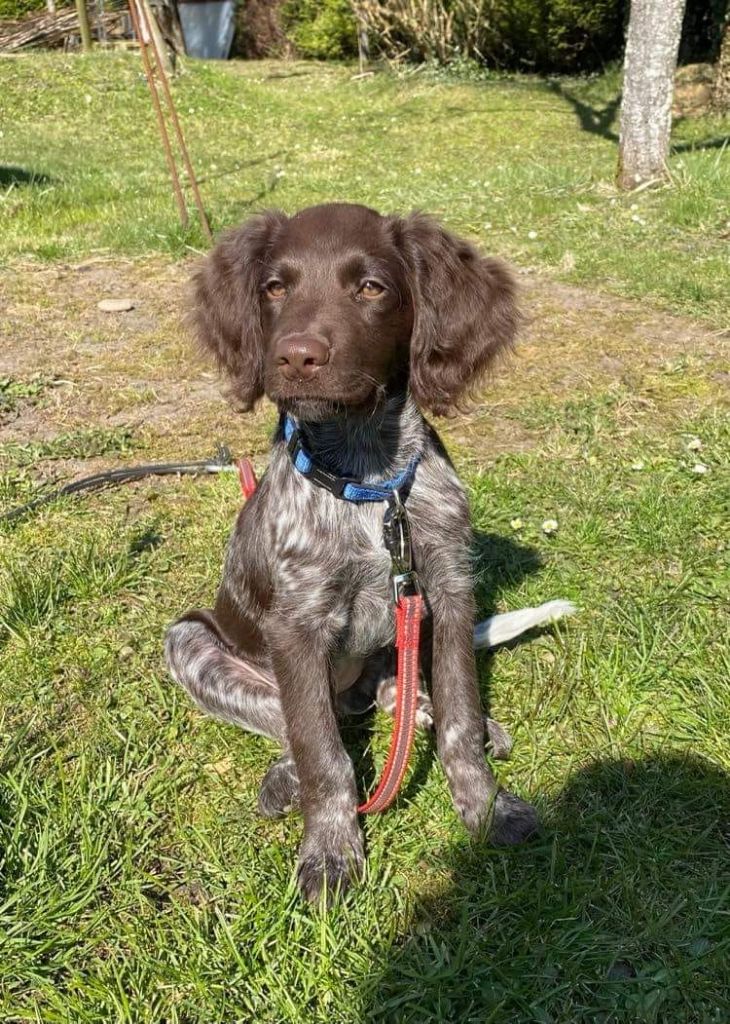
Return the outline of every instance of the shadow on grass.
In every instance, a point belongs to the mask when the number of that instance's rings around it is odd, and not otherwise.
[[[567,90],[562,82],[551,78],[546,84],[549,91],[565,101],[573,108],[581,128],[587,132],[598,135],[611,141],[618,142],[618,134],[610,129],[618,111],[621,100],[620,93],[600,109],[583,101]]]
[[[238,162],[235,166],[226,168],[220,171],[202,176],[197,179],[199,185],[224,178],[239,175],[241,171],[254,166],[267,163],[278,158],[286,159],[288,152],[287,150],[278,150],[274,152],[266,155],[242,162]]]
[[[641,760],[602,759],[577,770],[555,800],[541,804],[546,833],[537,843],[505,852],[462,842],[444,855],[450,881],[439,893],[418,903],[408,931],[369,990],[365,1020],[382,1022],[491,1021],[548,1024],[592,1022],[718,1022],[730,1019],[730,873],[727,868],[730,836],[730,783],[725,773],[698,756],[654,756]]]
[[[730,135],[725,135],[708,138],[710,139],[696,141],[685,141],[670,145],[670,154],[673,155],[686,152],[715,149],[723,149],[730,146]]]
[[[30,171],[16,166],[0,165],[0,188],[5,188],[13,186],[40,185],[46,185],[52,183],[53,178],[43,173],[34,171]]]
[[[581,128],[585,131],[602,137],[618,144],[619,138],[618,132],[613,130],[612,126],[618,114],[622,97],[620,93],[601,108],[585,102],[565,88],[564,84],[558,80],[548,80],[547,87],[552,93],[564,100],[573,108]],[[674,155],[690,151],[697,151],[724,148],[730,144],[730,135],[715,135],[705,139],[694,141],[687,140],[675,143],[670,146],[670,153]],[[687,119],[679,116],[673,123],[674,127]]]

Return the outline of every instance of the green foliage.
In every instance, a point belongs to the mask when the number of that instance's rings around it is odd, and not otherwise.
[[[320,59],[337,59],[351,56],[357,52],[356,24],[350,3],[345,0],[288,0],[282,7],[283,26],[288,37],[302,57]]]
[[[34,12],[45,10],[46,6],[45,0],[0,0],[0,22],[5,21],[12,21],[20,19],[25,15]]]
[[[583,70],[603,66],[620,55],[623,44],[623,24],[626,0],[466,0],[432,0],[428,4],[415,0],[370,0],[363,7],[373,46],[390,59],[398,56],[417,61],[434,59],[442,63],[464,58],[475,59],[494,67],[552,71]]]
[[[500,62],[509,66],[530,67],[540,71],[564,71],[585,70],[603,66],[620,55],[623,43],[624,0],[500,0],[496,5],[494,51]]]

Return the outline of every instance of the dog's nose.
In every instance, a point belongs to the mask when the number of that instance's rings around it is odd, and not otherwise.
[[[286,380],[309,379],[324,365],[329,361],[330,349],[325,339],[313,334],[296,334],[284,337],[277,342],[275,350],[275,361]]]

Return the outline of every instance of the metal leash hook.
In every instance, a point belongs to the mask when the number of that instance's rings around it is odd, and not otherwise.
[[[402,597],[411,596],[422,593],[417,574],[413,567],[412,547],[410,525],[407,513],[398,491],[393,490],[393,499],[389,499],[383,521],[383,535],[386,548],[390,554],[393,590],[396,606]]]

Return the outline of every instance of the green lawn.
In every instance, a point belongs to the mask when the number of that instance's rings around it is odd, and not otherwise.
[[[463,81],[419,73],[352,80],[352,68],[311,64],[190,64],[173,89],[215,230],[266,203],[292,209],[330,199],[358,200],[384,210],[428,209],[495,250],[574,281],[597,283],[638,296],[652,296],[669,306],[716,321],[727,314],[730,165],[725,149],[730,132],[729,120],[706,118],[677,124],[671,167],[675,188],[620,198],[615,193],[618,77],[546,83],[530,79]],[[203,243],[197,231],[181,234],[139,59],[132,55],[92,57],[33,54],[0,61],[0,185],[21,178],[1,199],[0,255],[75,260],[99,252],[180,254]],[[37,176],[33,185],[23,184],[24,175]]]
[[[530,79],[471,82],[419,74],[352,81],[352,69],[311,65],[194,65],[174,86],[216,229],[264,203],[293,207],[331,197],[361,200],[390,210],[423,206],[528,271],[530,322],[518,362],[499,374],[469,418],[443,426],[470,492],[478,532],[478,594],[482,612],[569,596],[583,609],[572,622],[479,661],[484,698],[516,739],[513,759],[497,769],[505,784],[538,805],[546,828],[539,842],[508,852],[472,845],[458,822],[430,742],[420,737],[411,774],[395,811],[366,821],[369,878],[328,915],[300,903],[292,881],[301,822],[264,822],[254,813],[258,783],[275,753],[274,745],[201,717],[166,677],[160,654],[163,628],[182,608],[211,601],[240,493],[233,477],[153,481],[54,505],[0,532],[0,1021],[346,1024],[439,1021],[460,1024],[723,1024],[730,1019],[730,703],[728,517],[727,314],[726,227],[730,156],[713,144],[728,129],[709,119],[678,126],[673,188],[620,198],[611,189],[616,143],[581,126],[576,103],[609,110],[618,86],[612,77],[551,87]],[[242,421],[217,404],[181,335],[183,258],[202,241],[178,231],[138,65],[132,56],[34,55],[0,61],[0,165],[47,176],[0,191],[4,299],[0,314],[0,504],[6,509],[34,494],[40,484],[127,460],[203,456],[220,436],[264,465],[271,409]],[[378,716],[371,732],[347,731],[362,787],[387,750],[390,722]],[[97,297],[133,293],[139,308],[116,319],[96,312]],[[552,537],[540,529],[547,517],[560,523]]]

